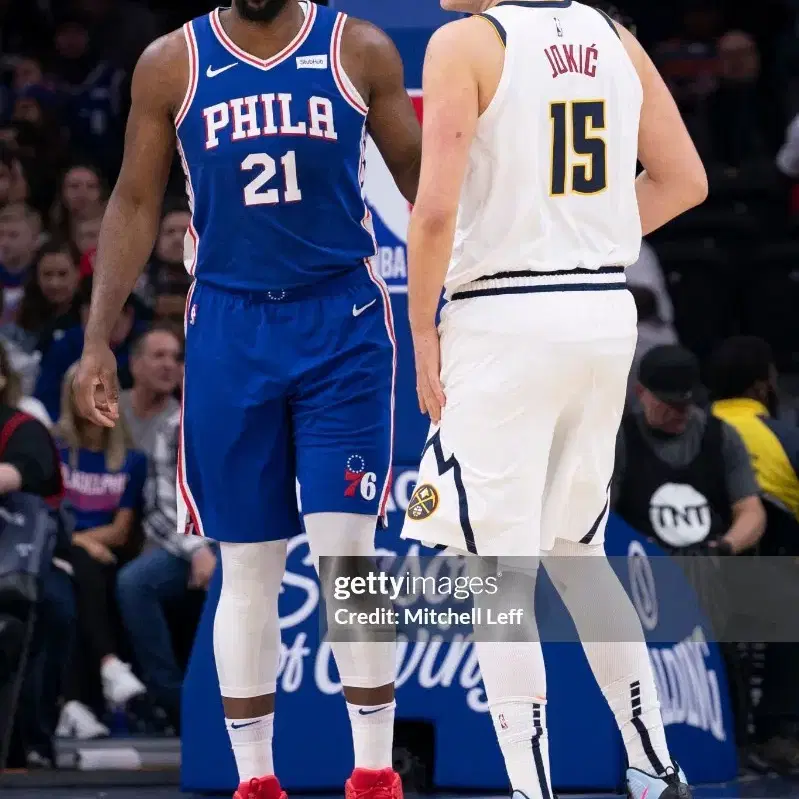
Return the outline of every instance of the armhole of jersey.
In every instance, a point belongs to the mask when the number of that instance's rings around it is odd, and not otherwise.
[[[594,8],[605,20],[611,28],[616,36],[621,40],[621,35],[616,25],[609,15],[605,12],[598,8]]]
[[[351,107],[363,116],[368,114],[368,107],[363,98],[346,73],[341,60],[341,48],[344,30],[347,18],[347,14],[339,12],[332,33],[330,58],[332,74],[337,87],[341,95]]]
[[[496,114],[503,101],[509,77],[509,72],[507,38],[507,33],[505,27],[491,13],[480,13],[475,16],[485,21],[491,26],[503,48],[504,54],[502,73],[494,95],[486,108],[478,118],[478,122],[487,122]]]
[[[491,15],[483,13],[476,15],[488,22],[492,27],[496,33],[504,48],[507,48],[507,34],[503,25]]]
[[[183,32],[187,47],[189,63],[189,77],[187,89],[182,103],[178,112],[175,118],[175,128],[178,129],[184,120],[192,104],[197,90],[199,73],[199,55],[197,41],[191,20],[183,26]]]

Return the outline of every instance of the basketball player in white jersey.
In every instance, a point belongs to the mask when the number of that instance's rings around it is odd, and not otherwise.
[[[493,558],[552,555],[544,561],[572,616],[594,674],[616,718],[628,755],[627,786],[632,799],[685,799],[691,796],[685,777],[668,752],[653,675],[638,618],[603,553],[615,445],[636,338],[636,309],[625,284],[624,267],[638,260],[642,237],[706,199],[707,176],[674,102],[652,62],[631,33],[598,10],[572,0],[442,0],[445,8],[474,14],[437,30],[429,45],[424,72],[425,108],[422,175],[409,235],[409,310],[415,348],[419,403],[433,422],[402,536],[455,551]],[[540,644],[534,634],[521,641],[475,642],[495,728],[514,791],[532,799],[551,799],[546,726],[546,680]],[[442,287],[447,300],[438,330],[435,323]],[[636,178],[637,159],[645,169]]]

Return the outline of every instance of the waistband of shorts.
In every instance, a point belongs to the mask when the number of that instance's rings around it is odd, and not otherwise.
[[[451,296],[451,301],[476,297],[534,293],[622,290],[627,288],[624,266],[605,266],[595,270],[580,268],[547,272],[524,271],[499,273],[475,280],[458,288]]]
[[[368,284],[379,285],[380,280],[368,264],[361,266],[355,266],[343,272],[313,283],[303,286],[285,289],[262,289],[256,290],[223,286],[197,279],[198,284],[220,292],[243,298],[253,303],[267,303],[284,304],[322,296],[336,296],[345,294],[349,291]]]

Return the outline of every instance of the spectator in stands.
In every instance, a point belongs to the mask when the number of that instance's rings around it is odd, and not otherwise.
[[[145,687],[119,657],[110,604],[110,593],[115,582],[117,555],[129,541],[141,508],[142,493],[147,470],[146,457],[132,449],[126,423],[121,419],[113,429],[97,427],[76,415],[71,391],[75,366],[66,373],[62,391],[61,412],[57,429],[67,502],[75,517],[72,553],[78,609],[78,631],[83,658],[73,665],[73,682],[69,689],[60,727],[62,733],[69,731],[90,738],[108,732],[81,700],[84,695],[80,687],[81,669],[94,669],[99,665],[103,696],[109,707],[121,706],[145,692]]]
[[[162,423],[180,409],[180,405],[175,397],[182,375],[181,363],[182,343],[174,329],[167,326],[155,326],[143,334],[133,345],[130,358],[130,369],[133,385],[131,389],[122,393],[120,397],[120,410],[131,432],[134,446],[150,457],[154,448],[156,431]]]
[[[765,515],[748,455],[740,437],[733,428],[701,410],[694,403],[700,379],[698,362],[690,352],[678,346],[664,346],[651,350],[641,361],[636,392],[642,409],[625,417],[619,432],[612,498],[616,512],[633,527],[671,552],[701,550],[733,555],[751,549],[764,533]]]
[[[97,41],[101,57],[130,72],[146,46],[162,33],[155,15],[141,4],[122,0],[76,0],[76,7],[84,17],[89,20],[92,37]]]
[[[711,0],[696,0],[685,5],[682,16],[680,33],[656,46],[653,56],[683,115],[690,132],[702,152],[706,138],[705,105],[708,97],[717,86],[718,62],[715,40],[721,31],[722,20],[719,5]]]
[[[64,680],[64,660],[70,649],[74,631],[75,605],[71,579],[70,552],[68,541],[58,540],[51,567],[43,574],[42,589],[23,687],[18,730],[27,765],[52,765],[54,761],[52,742],[58,714],[58,705]],[[4,347],[0,345],[0,471],[0,494],[22,491],[40,496],[55,508],[61,501],[63,488],[56,448],[49,434],[37,420],[20,413],[19,377],[12,370]]]
[[[53,337],[55,331],[78,327],[81,323],[78,293],[80,282],[78,267],[72,249],[65,243],[51,241],[39,251],[33,277],[26,285],[17,315],[16,326],[20,332],[18,343],[29,351],[46,349]]]
[[[206,589],[216,567],[216,553],[206,540],[177,532],[176,483],[180,412],[176,409],[168,419],[163,420],[156,431],[150,461],[150,468],[145,494],[144,530],[150,545],[145,552],[122,569],[118,575],[117,594],[120,610],[149,691],[165,711],[171,724],[179,730],[182,674],[177,662],[164,609],[165,604],[183,598],[190,589]]]
[[[629,287],[640,287],[648,289],[653,293],[656,299],[656,312],[659,319],[665,324],[669,326],[673,325],[674,317],[674,309],[662,268],[655,250],[644,240],[642,244],[638,261],[624,271]]]
[[[658,313],[657,298],[651,289],[637,285],[630,285],[629,289],[634,298],[638,315],[638,337],[628,383],[628,402],[636,399],[635,390],[639,365],[643,357],[651,350],[661,346],[678,344],[678,340],[673,327],[662,320]]]
[[[764,121],[774,115],[774,110],[762,102],[763,94],[758,85],[761,71],[760,56],[755,39],[742,31],[730,31],[719,39],[718,48],[720,79],[718,87],[709,98],[709,117],[713,160],[728,167],[738,167],[746,162],[768,156],[769,136]]]
[[[64,173],[59,190],[59,195],[51,215],[51,220],[57,234],[65,240],[74,240],[76,226],[79,222],[101,216],[107,194],[107,189],[102,174],[95,166],[85,163],[79,163],[72,166]]]
[[[774,418],[777,412],[777,372],[771,348],[763,339],[747,336],[729,338],[718,348],[710,362],[708,385],[714,403],[711,409],[715,415],[735,428],[741,437],[751,457],[763,498],[799,523],[799,428]],[[794,554],[799,554],[799,540]]]
[[[75,249],[82,256],[92,255],[96,252],[102,220],[102,214],[96,217],[82,220],[76,223],[74,227],[73,242]]]
[[[799,179],[799,114],[791,122],[786,132],[784,142],[777,156],[776,163],[779,170],[787,177],[794,180]]]
[[[799,428],[775,418],[777,410],[777,371],[769,344],[756,337],[740,336],[726,340],[713,355],[709,371],[709,388],[714,401],[712,412],[736,429],[747,447],[767,513],[766,533],[761,543],[761,554],[799,557]],[[761,699],[754,712],[756,742],[751,755],[755,764],[783,774],[799,774],[799,683],[796,678],[799,668],[799,646],[795,643],[770,643],[766,646]]]
[[[38,243],[38,229],[35,212],[23,205],[12,205],[6,207],[0,214],[0,281],[3,287],[4,323],[12,322],[22,298],[25,284],[33,269]]]
[[[187,272],[184,261],[185,237],[191,221],[191,214],[185,202],[172,202],[166,208],[163,215],[154,253],[148,268],[136,286],[136,292],[147,306],[153,310],[157,319],[183,323],[187,293],[191,283],[191,279]]]
[[[12,195],[15,167],[18,168],[18,160],[13,149],[7,141],[0,143],[0,211],[12,201]]]
[[[44,405],[51,417],[58,418],[62,382],[69,367],[79,359],[83,348],[83,325],[88,317],[88,311],[91,298],[91,278],[82,281],[79,296],[81,326],[64,330],[60,338],[55,338],[42,356],[40,371],[34,394]],[[142,331],[142,325],[138,321],[136,315],[136,300],[129,298],[112,334],[112,347],[117,358],[120,384],[123,389],[131,388],[132,382],[128,368],[129,355],[132,344]]]
[[[63,119],[68,129],[73,152],[88,155],[109,174],[116,173],[121,163],[121,153],[124,134],[123,117],[123,95],[126,90],[124,70],[110,58],[105,57],[102,49],[108,42],[108,32],[89,31],[86,14],[65,15],[56,30],[55,45],[58,57],[57,71],[64,81],[64,93],[67,99]],[[118,30],[113,36],[130,35]]]

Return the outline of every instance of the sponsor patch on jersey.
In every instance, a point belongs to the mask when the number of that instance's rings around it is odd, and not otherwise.
[[[410,501],[407,512],[407,516],[410,520],[417,521],[425,520],[431,517],[439,506],[439,496],[437,491],[431,484],[423,484],[417,487]]]
[[[297,57],[296,61],[298,69],[327,69],[328,65],[328,57],[325,53],[320,55],[314,55]]]

